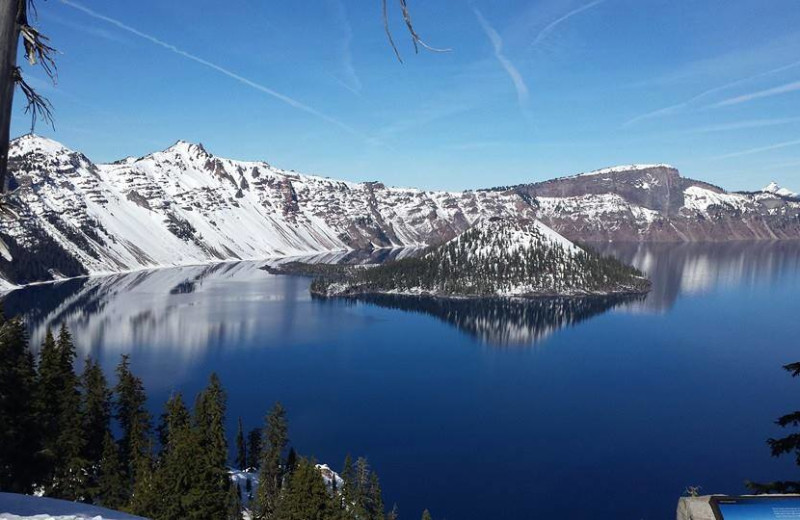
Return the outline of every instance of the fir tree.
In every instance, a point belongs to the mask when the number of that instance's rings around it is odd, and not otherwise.
[[[260,460],[262,452],[262,429],[258,428],[254,428],[248,433],[247,440],[247,467],[256,469],[260,468]]]
[[[198,397],[195,407],[195,428],[198,436],[200,452],[197,454],[202,462],[199,485],[201,486],[202,500],[200,508],[208,518],[224,518],[233,506],[230,502],[232,485],[229,475],[227,465],[228,450],[224,426],[226,406],[226,394],[217,375],[212,373],[208,386]]]
[[[18,317],[6,321],[0,312],[0,319],[3,323],[0,327],[0,490],[22,493],[30,493],[37,478],[37,469],[33,463],[35,455],[39,448],[37,420],[36,422],[34,389],[36,381],[36,371],[33,356],[29,349],[26,327]]]
[[[83,403],[85,436],[86,434],[85,457],[92,465],[98,464],[103,455],[105,438],[110,429],[111,409],[111,399],[112,395],[101,367],[97,362],[87,356],[83,376],[83,384],[84,394]]]
[[[288,442],[288,429],[285,410],[280,403],[276,403],[270,413],[266,418],[264,437],[266,441],[261,459],[259,486],[257,494],[258,498],[258,519],[273,520],[276,516],[278,508],[283,480],[282,454]]]
[[[122,434],[119,444],[119,456],[130,488],[136,483],[137,473],[149,473],[148,467],[151,462],[150,420],[150,416],[145,407],[146,401],[146,396],[142,382],[130,371],[128,355],[123,355],[121,361],[116,370],[118,381],[114,389],[115,399],[113,404],[115,415],[120,427]]]
[[[425,509],[422,514],[422,516],[421,520],[432,520],[432,517],[430,513],[427,509]]]
[[[340,519],[341,509],[329,494],[321,474],[313,462],[305,458],[299,458],[297,464],[295,472],[288,478],[286,489],[275,517],[279,520],[336,520]]]
[[[99,465],[98,472],[97,490],[95,494],[97,502],[110,509],[119,509],[125,504],[128,495],[126,487],[125,471],[120,459],[118,447],[110,432],[106,431],[103,442],[103,449]]]
[[[247,450],[244,435],[241,417],[238,420],[238,428],[236,438],[236,451],[237,449],[236,464],[237,468],[244,470],[248,469],[247,468]]]
[[[62,395],[62,391],[64,386],[61,360],[61,356],[54,337],[50,329],[48,329],[40,349],[37,385],[36,389],[38,422],[42,445],[38,459],[43,468],[42,476],[45,481],[49,482],[52,478],[52,471],[55,466]]]
[[[800,433],[794,432],[784,437],[776,439],[771,437],[767,442],[774,457],[779,457],[783,455],[790,454],[794,455],[796,464],[800,466]],[[748,482],[747,484],[749,488],[758,493],[800,493],[800,481],[775,481],[763,484]],[[792,427],[796,428],[800,427],[800,411],[796,411],[785,415],[777,419],[776,424],[782,428]],[[794,377],[800,376],[800,362],[795,362],[782,367]]]

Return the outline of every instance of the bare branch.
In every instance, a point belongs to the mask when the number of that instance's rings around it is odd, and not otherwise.
[[[27,101],[25,112],[31,114],[31,133],[34,132],[36,121],[40,119],[46,121],[54,130],[53,108],[52,104],[47,98],[42,96],[24,80],[22,73],[19,67],[15,67],[14,72],[14,81],[19,86]]]
[[[55,82],[57,75],[57,70],[54,56],[57,52],[55,48],[51,47],[48,43],[49,39],[29,24],[28,15],[29,8],[36,15],[35,3],[31,0],[20,0],[20,7],[18,21],[19,28],[25,50],[25,57],[31,65],[40,64],[45,71],[49,78]]]
[[[410,15],[407,3],[407,0],[398,0],[401,6],[401,10],[408,30],[412,38],[416,52],[418,52],[418,45],[429,51],[438,53],[451,52],[453,49],[442,49],[433,47],[424,42],[420,37],[414,28]]]
[[[403,64],[403,60],[395,43],[392,36],[391,31],[389,24],[388,9],[387,4],[387,0],[382,0],[382,6],[384,25],[385,31],[389,42],[398,60]]]
[[[450,52],[452,49],[442,49],[433,47],[424,42],[416,31],[410,16],[410,11],[408,7],[407,0],[399,0],[401,10],[406,27],[411,37],[414,47],[415,53],[419,53],[419,46],[431,52]],[[393,38],[390,27],[388,11],[387,0],[382,0],[382,8],[384,27],[388,40],[395,54],[400,62],[403,63],[403,60]]]

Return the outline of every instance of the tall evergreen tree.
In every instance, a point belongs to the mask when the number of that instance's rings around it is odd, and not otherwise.
[[[432,520],[432,517],[428,509],[425,509],[422,514],[421,520]]]
[[[227,465],[228,455],[228,449],[224,425],[226,408],[226,394],[217,375],[212,373],[208,387],[199,394],[195,407],[195,427],[199,439],[200,451],[199,455],[203,464],[200,474],[201,479],[199,483],[202,487],[202,501],[201,510],[205,512],[207,518],[225,518],[232,507],[230,503],[230,489],[233,484],[230,479]]]
[[[113,404],[114,412],[122,433],[119,443],[119,455],[130,489],[137,479],[137,472],[149,473],[147,468],[150,464],[152,443],[149,437],[151,428],[150,416],[145,407],[146,401],[146,395],[141,380],[131,372],[130,367],[129,356],[124,354],[116,370],[118,380],[114,389],[115,399]]]
[[[112,395],[101,367],[98,363],[87,356],[82,378],[84,393],[83,401],[84,421],[84,427],[86,434],[85,457],[91,464],[96,465],[103,456],[105,436],[110,430],[111,408],[111,399]]]
[[[29,349],[27,333],[25,325],[18,317],[6,321],[0,312],[0,403],[0,490],[22,493],[30,493],[37,478],[37,469],[33,463],[36,452],[39,448],[38,429],[34,405],[35,401],[34,388],[36,381],[36,370],[33,356]]]
[[[770,438],[767,442],[774,457],[779,457],[783,455],[790,454],[794,455],[796,464],[800,467],[800,432],[795,431],[781,438]],[[758,493],[800,493],[800,481],[775,481],[761,484],[750,482],[747,483],[748,487]],[[794,411],[777,419],[776,424],[782,428],[791,427],[797,429],[800,425],[800,411]],[[800,376],[800,361],[783,366],[784,370],[790,373],[792,377],[796,377]]]
[[[247,450],[241,417],[238,420],[238,426],[236,438],[236,466],[238,469],[245,470],[247,469]]]
[[[329,494],[321,474],[313,462],[301,456],[298,460],[295,472],[288,478],[286,489],[275,516],[279,520],[339,520],[341,516],[341,509]]]
[[[61,356],[54,337],[50,329],[48,329],[39,352],[38,376],[36,389],[38,422],[41,439],[41,449],[37,460],[43,469],[42,476],[45,482],[51,481],[56,458],[62,396],[62,391],[64,386],[62,369]]]
[[[247,467],[256,469],[260,468],[260,461],[262,453],[262,428],[255,428],[248,433],[247,440]]]
[[[110,432],[106,431],[103,442],[103,450],[100,461],[98,471],[97,490],[95,494],[95,501],[110,509],[118,509],[124,506],[129,494],[126,488],[127,484],[125,476],[125,470],[119,456],[119,449]]]
[[[288,443],[288,428],[285,409],[278,401],[266,418],[264,437],[266,442],[262,452],[259,485],[257,493],[258,501],[258,519],[263,520],[275,520],[279,504],[283,480],[283,472],[282,455]]]

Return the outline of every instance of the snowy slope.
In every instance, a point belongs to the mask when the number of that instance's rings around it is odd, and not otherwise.
[[[39,520],[146,520],[140,517],[89,505],[48,498],[6,493],[0,493],[0,520],[18,520],[22,519]]]
[[[9,245],[10,256],[27,256],[11,262],[0,257],[0,273],[16,282],[155,267],[197,264],[223,260],[252,259],[364,248],[421,245],[453,237],[481,217],[531,211],[516,194],[477,192],[427,192],[411,189],[388,188],[379,183],[351,183],[277,169],[264,162],[244,162],[215,157],[199,145],[180,141],[170,148],[136,159],[127,159],[111,164],[93,164],[88,158],[53,141],[37,136],[26,136],[13,141],[10,154],[19,218],[0,220],[0,238]],[[48,263],[41,257],[53,257]]]
[[[129,271],[155,267],[204,264],[220,261],[270,258],[362,249],[435,245],[451,239],[481,219],[491,217],[536,218],[570,240],[683,241],[800,238],[800,201],[787,196],[788,191],[772,185],[762,191],[732,194],[709,184],[681,177],[676,168],[663,164],[619,166],[533,184],[477,191],[449,192],[386,187],[378,182],[352,183],[279,169],[265,162],[239,161],[217,157],[199,145],[181,141],[162,151],[109,164],[96,164],[82,154],[49,139],[30,135],[12,141],[10,152],[11,187],[14,191],[7,211],[0,215],[0,292],[18,284],[82,275]]]

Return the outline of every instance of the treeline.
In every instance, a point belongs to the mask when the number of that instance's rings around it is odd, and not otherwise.
[[[226,393],[218,377],[212,373],[207,387],[197,395],[191,410],[179,392],[171,396],[157,422],[146,409],[147,398],[142,380],[132,373],[128,356],[123,355],[116,369],[116,384],[111,387],[98,363],[87,357],[80,374],[75,371],[76,349],[69,331],[63,326],[56,337],[48,332],[36,357],[30,349],[25,324],[18,318],[6,320],[0,313],[0,491],[32,494],[95,504],[158,520],[241,520],[244,501],[248,504],[253,519],[264,520],[396,520],[396,508],[386,513],[378,477],[362,457],[353,462],[348,455],[339,482],[333,474],[325,478],[312,459],[300,456],[290,446],[286,412],[278,402],[266,417],[264,427],[250,431],[246,438],[240,422],[236,440],[236,463],[242,468],[258,474],[258,486],[248,478],[243,489],[231,479],[225,426]]]

